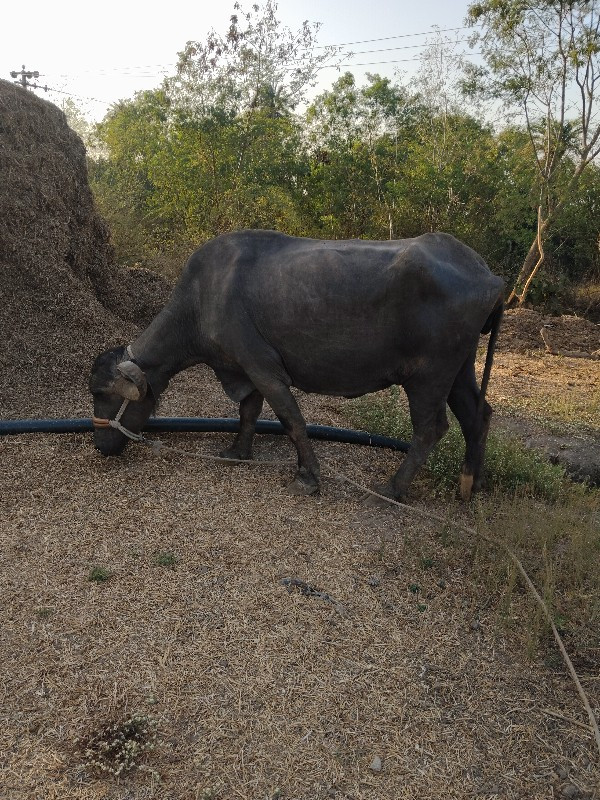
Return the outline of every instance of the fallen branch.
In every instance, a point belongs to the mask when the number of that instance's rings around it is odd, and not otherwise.
[[[290,593],[295,587],[302,595],[316,597],[324,600],[332,604],[337,612],[345,619],[348,615],[347,610],[343,604],[336,600],[327,593],[320,590],[297,578],[291,577],[285,577],[280,579],[279,583],[287,588]]]
[[[548,329],[550,327],[546,325],[540,330],[540,334],[544,342],[547,354],[573,358],[585,358],[593,360],[600,360],[600,353],[598,350],[591,353],[586,351],[573,351],[561,350],[553,346],[550,341]]]
[[[574,718],[553,710],[551,709],[543,709],[543,713],[554,718],[561,720],[585,730],[589,733],[590,731],[590,726]]]

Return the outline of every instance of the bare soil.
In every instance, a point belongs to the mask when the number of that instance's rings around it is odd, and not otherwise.
[[[600,361],[584,358],[555,356],[546,352],[539,332],[543,324],[551,324],[552,340],[561,351],[594,353],[600,344],[600,326],[587,320],[572,316],[545,318],[533,310],[507,312],[494,364],[494,375],[490,390],[490,398],[497,411],[495,423],[517,437],[526,446],[541,450],[552,462],[563,465],[573,479],[600,487]]]

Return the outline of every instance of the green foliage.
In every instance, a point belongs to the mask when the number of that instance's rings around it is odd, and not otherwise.
[[[166,567],[174,567],[178,560],[177,556],[173,553],[169,551],[157,552],[154,559],[156,565]]]
[[[88,576],[88,580],[92,582],[101,583],[105,582],[109,580],[112,574],[107,568],[99,566],[94,566],[91,570]]]
[[[567,294],[567,282],[565,276],[560,274],[556,275],[550,275],[547,270],[535,276],[528,293],[528,298],[531,303],[537,307],[542,308],[548,313],[553,314],[559,314],[564,304],[564,300]]]
[[[190,42],[181,55],[177,73],[156,90],[142,93],[113,107],[97,130],[98,146],[90,163],[91,183],[101,209],[110,224],[119,260],[128,263],[141,263],[174,275],[194,247],[220,233],[245,227],[272,228],[299,235],[332,238],[402,238],[437,229],[452,233],[480,252],[494,270],[513,281],[527,255],[536,230],[541,178],[533,153],[544,154],[544,127],[514,125],[496,131],[466,110],[457,88],[460,71],[443,41],[437,42],[424,57],[421,73],[409,84],[372,74],[361,87],[349,71],[338,77],[330,88],[317,96],[303,114],[293,111],[320,69],[335,53],[315,46],[318,26],[306,24],[295,34],[279,25],[273,2],[245,13],[238,6],[224,35],[210,34],[205,42]],[[533,284],[534,298],[554,292],[553,287],[594,275],[600,261],[597,244],[600,233],[600,168],[590,163],[576,188],[569,189],[577,146],[577,127],[554,125],[556,162],[548,201],[555,210],[565,192],[572,192],[546,231],[547,284]],[[487,2],[473,6],[471,17],[489,20],[497,13],[506,25],[522,24],[523,13],[514,2]],[[491,77],[480,70],[465,77],[463,82],[486,80],[489,90]],[[290,75],[286,59],[298,60],[300,72]]]

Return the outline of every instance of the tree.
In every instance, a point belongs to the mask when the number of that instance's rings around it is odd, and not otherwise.
[[[203,228],[197,224],[191,227],[205,235],[241,226],[283,227],[292,232],[302,232],[298,212],[301,178],[306,169],[298,122],[293,112],[317,77],[320,69],[334,58],[337,48],[317,47],[316,39],[320,24],[306,22],[295,32],[281,25],[277,17],[277,4],[269,0],[262,6],[255,4],[247,12],[236,2],[229,27],[223,35],[211,30],[205,42],[190,41],[180,56],[176,76],[164,83],[172,104],[174,127],[184,132],[190,149],[187,163],[202,166],[197,186],[209,187],[208,194],[200,189],[208,212]]]
[[[303,200],[302,178],[307,169],[298,118],[291,112],[319,68],[331,55],[327,48],[317,55],[314,37],[317,28],[306,23],[296,35],[281,27],[275,15],[276,6],[269,1],[263,9],[255,5],[249,14],[233,15],[227,35],[220,37],[212,31],[205,44],[189,43],[181,57],[177,76],[164,82],[162,89],[143,93],[114,107],[99,129],[106,152],[93,171],[100,204],[112,221],[119,255],[130,260],[132,251],[151,262],[161,250],[181,250],[225,231],[245,227],[272,227],[303,234],[301,215]],[[135,234],[128,237],[134,248],[127,245],[128,227]]]
[[[316,223],[315,234],[336,238],[364,237],[377,239],[416,236],[428,231],[444,230],[462,238],[496,264],[503,261],[512,245],[510,238],[498,230],[499,204],[510,192],[510,179],[505,174],[506,163],[499,160],[498,146],[491,128],[461,111],[449,91],[433,91],[429,69],[429,84],[422,88],[420,82],[407,87],[376,75],[369,75],[367,85],[358,87],[351,72],[342,75],[331,88],[318,96],[308,110],[307,117],[312,166],[309,194]],[[414,95],[414,88],[423,90],[422,94]],[[510,201],[506,199],[505,208],[510,209]]]
[[[575,195],[582,175],[600,153],[600,117],[597,106],[600,75],[600,0],[538,0],[532,3],[521,0],[483,0],[469,5],[468,22],[482,26],[482,30],[474,35],[473,41],[479,43],[487,68],[470,68],[465,85],[467,92],[483,92],[504,102],[506,107],[520,112],[528,134],[530,151],[536,173],[537,221],[535,234],[507,302],[511,305],[524,302],[534,277],[545,259],[544,242],[552,225]]]
[[[359,236],[391,239],[397,235],[394,202],[394,188],[404,151],[402,140],[414,113],[413,100],[408,91],[386,78],[369,74],[367,86],[357,87],[354,76],[349,71],[338,79],[331,88],[318,96],[307,110],[308,138],[312,153],[312,194],[322,233],[333,238],[347,238]]]
[[[65,97],[61,103],[61,109],[65,115],[69,127],[77,133],[83,142],[89,155],[92,157],[98,156],[98,143],[95,131],[95,124],[88,119],[80,106],[70,97]]]
[[[244,11],[239,3],[235,3],[228,30],[223,35],[211,30],[206,42],[190,41],[179,55],[176,77],[168,80],[169,92],[175,103],[197,110],[202,116],[215,107],[237,114],[261,107],[275,115],[293,110],[304,98],[308,88],[315,85],[320,69],[332,62],[339,49],[332,47],[317,47],[316,39],[320,24],[306,22],[295,32],[281,24],[277,17],[277,3],[267,0],[263,6],[253,4],[250,11]]]
[[[101,155],[90,162],[90,181],[102,212],[110,225],[118,255],[123,261],[134,262],[172,242],[174,233],[180,226],[178,214],[169,218],[156,207],[157,186],[155,180],[156,165],[163,158],[170,114],[170,101],[163,90],[150,90],[137,93],[133,99],[121,101],[114,105],[96,129],[101,146]]]

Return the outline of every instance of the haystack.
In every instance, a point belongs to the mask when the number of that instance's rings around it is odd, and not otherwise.
[[[24,416],[76,416],[89,414],[86,380],[92,358],[103,348],[130,339],[136,322],[145,323],[165,300],[168,286],[159,279],[133,279],[116,265],[107,227],[97,212],[88,183],[85,147],[76,133],[69,128],[64,114],[54,105],[19,87],[0,80],[0,289],[0,418],[16,418]]]

